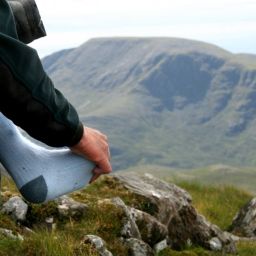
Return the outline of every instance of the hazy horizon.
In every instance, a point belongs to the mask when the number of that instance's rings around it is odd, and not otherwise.
[[[31,46],[39,52],[40,58],[59,50],[76,47],[92,38],[103,37],[172,37],[196,40],[214,44],[234,53],[247,53],[256,54],[256,2],[252,0],[210,0],[206,1],[202,0],[194,0],[189,2],[182,0],[171,2],[167,0],[158,0],[138,1],[132,0],[123,2],[115,0],[111,0],[104,2],[97,0],[93,1],[85,0],[76,0],[72,2],[65,0],[56,0],[53,2],[49,0],[36,0],[37,4],[39,8],[48,36],[32,43]]]

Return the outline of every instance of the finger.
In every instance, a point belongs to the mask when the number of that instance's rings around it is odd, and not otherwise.
[[[112,167],[109,160],[106,158],[102,160],[97,163],[98,168],[100,169],[105,173],[110,173],[112,171]]]
[[[90,184],[100,177],[101,174],[94,174],[91,178],[89,182],[89,184]]]
[[[94,181],[100,177],[103,173],[103,171],[97,167],[95,167],[92,171],[93,174],[89,182],[90,183],[94,182]]]

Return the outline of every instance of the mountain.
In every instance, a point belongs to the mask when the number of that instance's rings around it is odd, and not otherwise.
[[[113,165],[115,169],[125,169],[137,165],[149,164],[180,168],[200,167],[217,163],[252,166],[256,164],[256,128],[256,56],[248,54],[233,54],[216,46],[202,42],[172,38],[98,38],[89,41],[77,48],[60,51],[43,59],[43,64],[46,70],[55,83],[56,87],[61,90],[77,109],[83,122],[87,125],[101,130],[108,135],[111,147]]]

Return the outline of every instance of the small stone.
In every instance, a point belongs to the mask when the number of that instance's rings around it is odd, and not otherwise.
[[[89,207],[85,204],[78,202],[71,198],[67,196],[63,196],[59,198],[54,201],[58,204],[58,211],[61,216],[68,217],[79,217],[83,216],[88,208]]]
[[[52,217],[47,217],[45,220],[46,223],[49,224],[53,224],[54,220],[54,218]]]
[[[58,205],[58,211],[60,215],[67,217],[69,214],[69,207],[66,205]]]
[[[221,251],[222,249],[222,244],[220,240],[216,237],[212,238],[209,242],[210,249],[213,251]]]
[[[47,217],[45,220],[46,225],[49,231],[50,229],[51,231],[56,229],[56,223],[54,223],[54,218],[52,217]]]
[[[154,250],[156,254],[157,252],[157,254],[161,251],[168,247],[167,240],[166,239],[158,243],[154,246]]]
[[[84,238],[83,243],[86,244],[91,244],[99,254],[101,256],[113,256],[111,252],[106,249],[105,245],[105,241],[101,238],[97,236],[93,235],[86,235]]]
[[[15,197],[10,198],[7,202],[3,204],[2,211],[3,213],[10,214],[15,219],[13,220],[21,221],[25,221],[26,219],[26,215],[28,210],[28,206],[19,196],[15,196]]]
[[[19,233],[17,236],[13,234],[13,231],[6,229],[0,228],[0,233],[8,238],[15,240],[19,240],[22,241],[24,240],[23,235],[22,237]]]

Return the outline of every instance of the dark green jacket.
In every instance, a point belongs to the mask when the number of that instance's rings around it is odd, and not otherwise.
[[[36,51],[30,47],[18,40],[15,23],[11,10],[6,0],[0,0],[0,111],[7,117],[30,134],[33,137],[51,146],[73,146],[81,139],[83,132],[83,125],[79,120],[77,112],[74,108],[57,89],[55,89],[52,82],[45,72]]]

